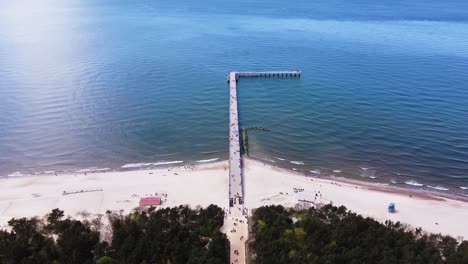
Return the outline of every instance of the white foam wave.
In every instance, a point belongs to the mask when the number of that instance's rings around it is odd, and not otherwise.
[[[433,186],[427,185],[427,187],[432,188],[437,190],[446,191],[450,189],[440,186]]]
[[[333,170],[334,173],[341,173],[343,171],[341,170]]]
[[[416,182],[418,181],[412,180],[407,181],[403,182],[408,185],[416,186],[420,187],[424,185],[423,184]]]
[[[125,168],[138,168],[152,166],[157,166],[175,164],[181,163],[184,161],[160,161],[162,162],[148,163],[132,163],[126,164],[120,167]]]
[[[316,174],[320,174],[321,173],[320,170],[312,170],[309,172]]]
[[[290,163],[298,165],[304,165],[304,162],[302,161],[290,161]]]
[[[109,168],[86,168],[88,169],[83,169],[75,171],[77,173],[93,172],[108,171],[111,169]]]
[[[459,187],[459,188],[464,190],[468,190],[468,187],[462,186]]]
[[[7,176],[10,177],[20,177],[25,175],[18,171],[13,173],[12,173]]]
[[[161,161],[163,162],[158,162],[152,164],[155,166],[163,165],[178,164],[184,162],[182,161]]]
[[[375,183],[375,185],[384,186],[389,186],[389,184],[387,183]]]
[[[275,163],[275,160],[274,160],[268,156],[259,156],[251,155],[251,157],[257,160],[262,161],[270,162]]]
[[[375,179],[376,177],[376,170],[372,169],[367,169],[363,171],[362,171],[360,176],[363,177],[372,178],[370,179]]]
[[[275,160],[272,159],[267,157],[262,157],[261,159],[264,161],[275,163]]]
[[[204,163],[211,162],[219,160],[219,158],[214,158],[212,159],[199,160],[195,162],[201,163]]]
[[[126,164],[120,167],[125,168],[137,168],[150,166],[154,163],[129,163],[131,164]]]
[[[277,157],[273,157],[279,160],[284,161],[285,159]]]
[[[370,168],[365,167],[361,167],[362,170],[368,170]]]

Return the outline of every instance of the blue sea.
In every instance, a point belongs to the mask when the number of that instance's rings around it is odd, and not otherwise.
[[[289,1],[269,0],[241,1],[81,0],[0,0],[0,176],[14,176],[58,172],[129,169],[155,167],[168,164],[193,164],[228,159],[228,90],[226,75],[228,71],[298,69],[303,73],[300,79],[240,79],[238,87],[240,127],[259,126],[269,128],[271,132],[249,131],[250,155],[256,159],[310,175],[348,177],[386,184],[468,195],[468,56],[468,2],[464,0],[435,1],[431,0],[380,1],[308,0]]]

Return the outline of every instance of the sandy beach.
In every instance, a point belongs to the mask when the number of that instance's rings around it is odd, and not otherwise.
[[[228,208],[228,161],[223,161],[194,166],[184,166],[147,170],[112,172],[102,172],[53,175],[31,176],[0,178],[2,189],[0,196],[0,226],[5,227],[11,218],[39,216],[43,216],[55,208],[61,208],[69,217],[81,218],[84,212],[89,213],[91,217],[104,214],[108,211],[128,213],[138,206],[138,202],[141,197],[158,195],[162,197],[164,206],[169,207],[186,204],[193,207],[215,204],[223,208]],[[279,204],[286,206],[294,206],[300,202],[309,203],[332,203],[337,206],[342,205],[355,212],[382,222],[386,220],[400,221],[414,227],[421,227],[428,232],[447,234],[459,238],[468,238],[468,230],[465,223],[468,218],[468,202],[442,197],[434,193],[411,191],[340,179],[329,179],[305,177],[288,170],[272,167],[257,161],[244,160],[245,206],[248,210],[264,205]],[[396,203],[397,212],[392,214],[387,211],[387,207],[390,202]]]

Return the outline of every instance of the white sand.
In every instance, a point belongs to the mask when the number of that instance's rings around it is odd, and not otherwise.
[[[66,215],[77,217],[82,210],[92,214],[104,214],[108,210],[119,212],[128,213],[138,205],[140,197],[164,193],[168,195],[164,205],[170,207],[187,204],[194,207],[200,205],[204,207],[211,204],[215,204],[224,208],[228,206],[228,180],[227,161],[197,166],[195,170],[187,169],[183,167],[165,168],[149,170],[118,172],[100,172],[74,175],[14,177],[0,179],[0,184],[2,191],[0,195],[0,226],[4,226],[11,217],[23,217],[42,216],[56,208],[64,210]],[[76,191],[96,189],[102,189],[102,191],[62,195],[63,191]],[[33,197],[34,193],[41,196],[37,198]]]
[[[186,204],[193,206],[215,204],[223,208],[228,207],[228,163],[225,161],[197,166],[194,170],[179,167],[150,170],[119,172],[102,172],[73,175],[14,177],[0,179],[0,226],[4,228],[8,220],[14,217],[22,217],[43,216],[55,208],[59,208],[72,217],[78,217],[83,210],[93,215],[103,214],[108,210],[127,213],[138,206],[139,197],[143,197],[148,194],[165,193],[169,196],[163,206],[174,206]],[[468,219],[468,203],[445,198],[429,197],[425,195],[411,197],[405,192],[385,192],[376,190],[368,185],[360,185],[329,180],[305,177],[290,171],[270,167],[248,159],[245,163],[245,206],[249,209],[271,204],[281,204],[287,206],[295,206],[300,199],[324,203],[331,202],[335,205],[344,205],[349,209],[357,213],[372,217],[380,221],[390,220],[403,222],[415,227],[422,227],[425,231],[445,234],[468,239],[468,229],[465,224]],[[102,191],[62,195],[63,191],[85,191],[90,189],[102,189]],[[397,212],[393,214],[387,213],[387,207],[390,202],[396,203]],[[305,191],[295,193],[293,188],[303,189]],[[316,201],[314,195],[318,194]],[[32,195],[38,194],[39,198]]]

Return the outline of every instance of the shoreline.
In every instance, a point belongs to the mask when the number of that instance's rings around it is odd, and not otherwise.
[[[43,216],[55,208],[59,208],[71,217],[82,218],[85,212],[95,217],[105,215],[107,210],[128,213],[138,206],[139,198],[164,193],[167,197],[162,206],[169,207],[187,204],[193,207],[215,204],[223,208],[228,208],[229,197],[228,184],[228,161],[224,160],[193,165],[165,166],[161,168],[118,171],[107,171],[55,175],[35,175],[18,177],[0,178],[0,183],[4,189],[0,196],[0,228],[6,226],[7,221],[14,217],[22,217]],[[400,221],[414,227],[421,227],[428,232],[441,233],[468,238],[468,232],[460,219],[468,219],[468,199],[454,195],[375,184],[346,178],[314,177],[304,175],[298,172],[274,166],[257,160],[244,158],[245,207],[249,210],[265,205],[278,204],[288,207],[292,207],[305,201],[314,205],[331,203],[337,206],[344,205],[350,210],[362,215],[371,217],[381,222],[387,220]],[[396,202],[397,213],[391,214],[387,212],[387,207],[390,202]],[[75,192],[64,196],[63,192]]]
[[[302,171],[278,166],[260,158],[254,157],[242,157],[243,161],[253,162],[263,166],[266,166],[276,170],[281,170],[282,172],[289,173],[308,178],[313,178],[349,184],[353,184],[370,189],[382,192],[407,194],[432,199],[437,199],[444,198],[466,202],[468,203],[468,195],[457,193],[447,193],[448,190],[427,189],[426,185],[415,187],[420,187],[420,189],[416,189],[410,185],[406,186],[401,186],[390,183],[382,183],[374,181],[334,175],[311,174],[307,174]],[[227,159],[223,160],[218,158],[187,162],[183,161],[171,161],[150,163],[154,165],[132,167],[132,166],[124,167],[132,163],[121,166],[120,169],[102,168],[90,168],[66,171],[48,171],[32,174],[0,176],[0,181],[3,179],[10,179],[36,177],[60,176],[75,176],[100,173],[113,173],[149,171],[156,170],[177,168],[184,167],[193,167],[199,169],[205,168],[205,166],[222,164],[229,161]],[[134,163],[137,164],[151,164],[149,163]],[[60,174],[54,175],[55,172]]]
[[[268,166],[275,170],[279,170],[286,173],[289,173],[308,178],[316,179],[320,179],[328,181],[339,182],[345,184],[353,184],[361,187],[365,187],[369,189],[381,192],[404,194],[411,195],[423,198],[431,199],[435,199],[437,200],[443,198],[460,201],[468,203],[468,197],[463,196],[459,194],[452,194],[441,191],[426,189],[413,189],[409,187],[393,185],[389,184],[384,184],[340,176],[333,176],[319,175],[313,176],[304,174],[300,172],[281,167],[268,164],[260,160],[254,159],[245,159],[249,162],[253,162],[258,163],[263,166]]]
[[[303,166],[303,163],[282,159],[272,156],[272,158],[278,159],[283,162],[286,161],[290,163],[289,166],[278,166],[276,161],[258,156],[248,158],[270,166],[292,172],[298,173],[307,177],[315,177],[329,179],[341,179],[345,181],[355,182],[359,184],[368,184],[394,187],[403,190],[409,190],[448,195],[451,197],[453,196],[462,197],[461,199],[468,198],[468,184],[462,186],[460,185],[449,183],[438,183],[425,179],[420,179],[414,176],[405,175],[406,180],[400,179],[401,176],[395,176],[396,180],[379,176],[361,176],[351,175],[345,171],[341,170],[333,170],[329,168],[324,169],[330,173],[321,173],[322,168],[320,168],[315,170],[301,169],[296,168],[299,166]],[[365,172],[368,170],[379,170],[375,168],[370,167],[368,168],[359,168]]]
[[[382,178],[368,178],[364,177],[360,178],[336,175],[328,175],[301,169],[295,169],[293,166],[289,167],[279,166],[273,161],[259,157],[243,157],[243,159],[257,162],[264,165],[290,173],[294,173],[305,177],[326,179],[331,180],[366,186],[369,188],[375,188],[381,191],[388,192],[406,192],[417,195],[436,196],[468,202],[468,187],[457,186],[450,184],[443,185],[452,189],[437,189],[438,186],[432,187],[424,182],[428,180],[416,179],[419,181],[413,180],[409,180],[417,183],[419,185],[408,184],[403,181],[395,183]],[[0,179],[11,178],[37,177],[52,176],[56,173],[60,176],[101,173],[114,173],[140,171],[155,170],[175,167],[186,166],[198,167],[208,164],[227,162],[229,160],[219,157],[214,158],[189,161],[164,161],[152,162],[128,163],[117,168],[108,168],[92,167],[76,169],[52,171],[47,171],[23,174],[18,171],[5,176],[0,175]],[[347,173],[340,170],[339,173],[343,175]]]

